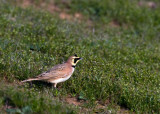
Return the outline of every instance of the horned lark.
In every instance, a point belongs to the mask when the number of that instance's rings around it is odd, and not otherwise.
[[[76,65],[82,58],[78,57],[75,53],[75,55],[70,57],[69,58],[65,63],[61,64],[59,64],[53,67],[49,70],[41,74],[34,78],[31,78],[23,81],[21,82],[26,82],[30,81],[39,80],[48,82],[53,83],[55,88],[56,88],[57,83],[63,82],[69,79],[73,73],[75,69]]]

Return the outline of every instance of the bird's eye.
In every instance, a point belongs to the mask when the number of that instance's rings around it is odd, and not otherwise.
[[[81,58],[74,58],[74,63],[78,63],[76,62]]]

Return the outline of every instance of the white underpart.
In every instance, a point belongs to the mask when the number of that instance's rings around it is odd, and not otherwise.
[[[76,68],[72,68],[72,73],[71,71],[70,75],[65,78],[60,78],[56,80],[52,81],[52,83],[58,83],[63,82],[69,79],[73,73],[75,69]],[[66,73],[66,75],[67,75],[67,74]]]

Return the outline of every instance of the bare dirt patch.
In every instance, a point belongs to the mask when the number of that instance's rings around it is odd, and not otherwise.
[[[62,9],[60,8],[56,5],[55,5],[54,1],[48,2],[46,2],[42,1],[37,3],[33,0],[18,0],[17,3],[17,5],[22,7],[25,8],[29,7],[33,7],[46,10],[50,12],[50,13],[57,14],[58,14],[61,19],[70,20],[68,21],[77,20],[79,21],[83,19],[83,15],[81,13],[77,12],[73,14],[69,14],[68,11],[68,9]]]
[[[153,9],[157,7],[157,4],[155,2],[151,1],[141,1],[137,3],[139,4],[138,5],[142,7],[146,7],[153,8]]]
[[[67,99],[66,97],[66,102],[70,104],[72,104],[78,106],[82,105],[82,102],[78,101],[77,98],[73,97],[68,97]]]
[[[116,28],[120,27],[120,23],[118,21],[114,20],[113,20],[109,23],[109,27],[110,26],[114,28]]]

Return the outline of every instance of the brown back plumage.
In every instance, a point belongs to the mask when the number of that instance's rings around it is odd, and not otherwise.
[[[39,75],[34,78],[32,78],[22,81],[23,82],[31,81],[36,80],[46,80],[46,81],[50,78],[55,78],[55,79],[59,77],[63,77],[65,73],[61,71],[63,71],[65,69],[67,69],[65,68],[69,65],[66,66],[66,63],[62,64],[59,64],[55,66],[49,70],[45,72],[43,72],[43,73]]]

